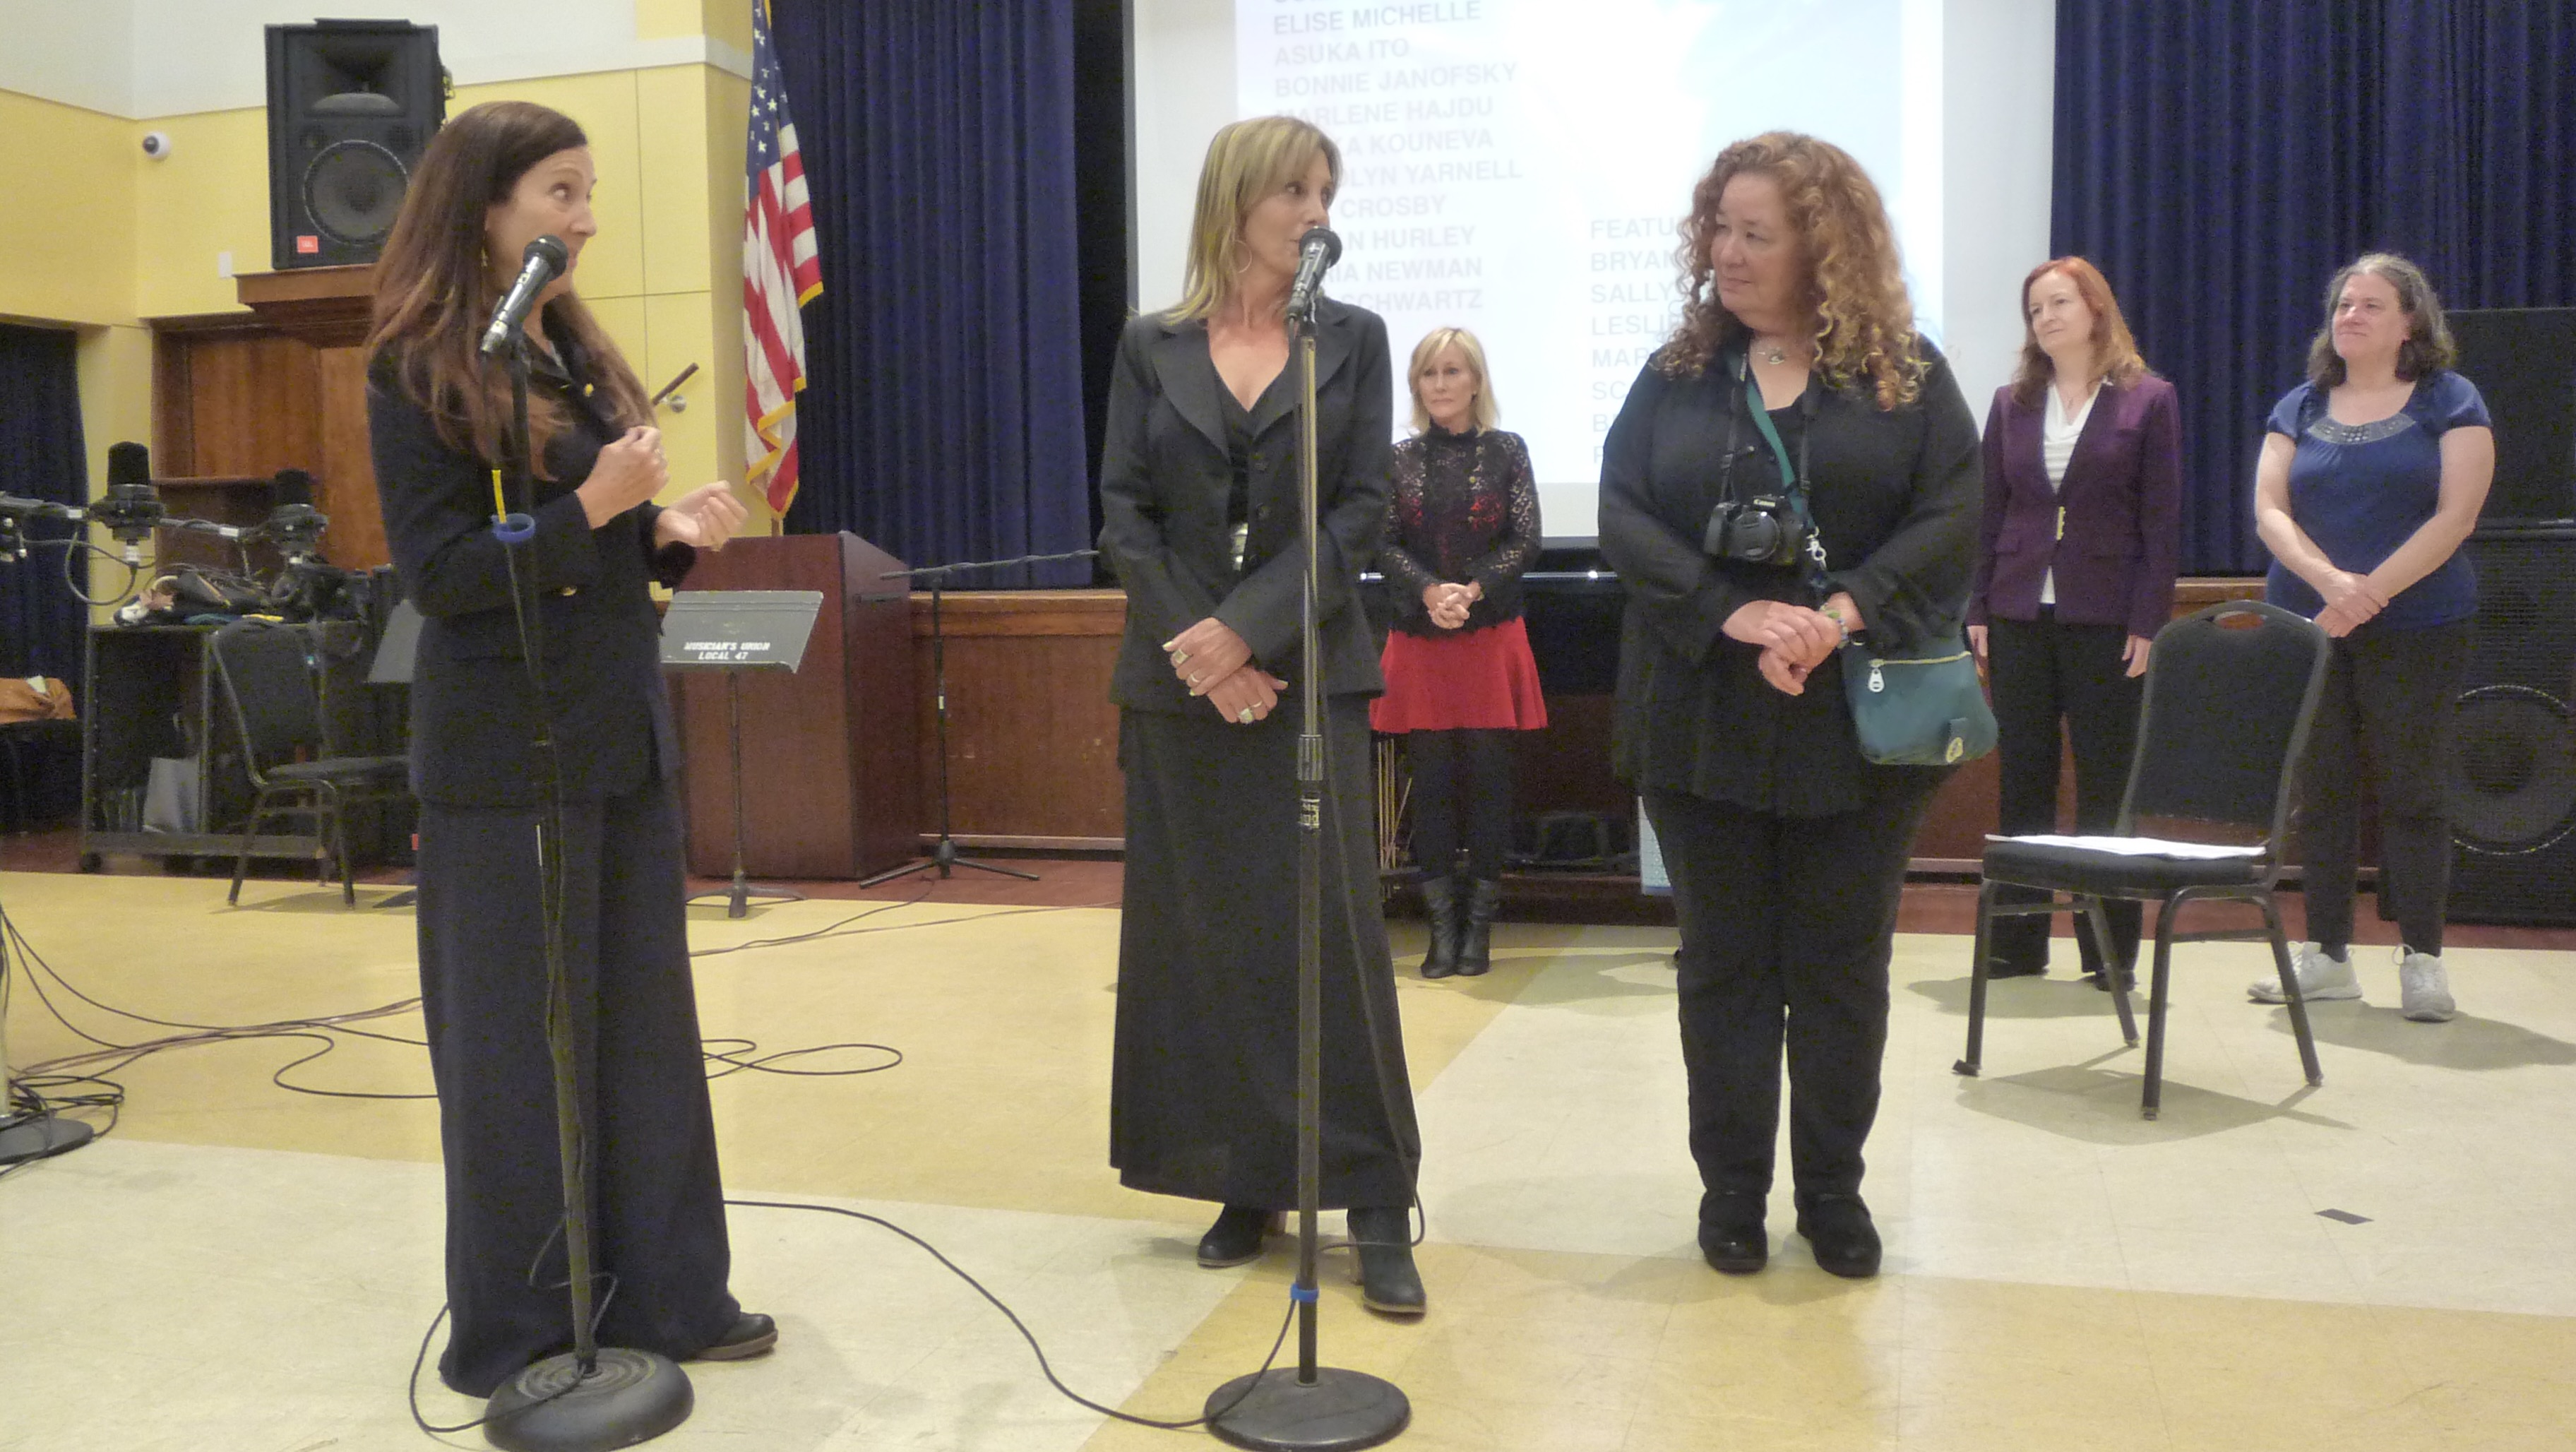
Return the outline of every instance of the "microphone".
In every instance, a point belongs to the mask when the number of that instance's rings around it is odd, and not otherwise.
[[[533,307],[540,291],[563,273],[569,258],[564,242],[550,234],[533,239],[525,249],[522,271],[496,311],[481,340],[480,351],[484,356],[495,356],[505,348]]]
[[[1341,239],[1329,229],[1317,226],[1304,233],[1299,242],[1300,263],[1289,293],[1286,311],[1288,318],[1302,321],[1310,318],[1315,297],[1324,273],[1339,260],[1342,249]]]

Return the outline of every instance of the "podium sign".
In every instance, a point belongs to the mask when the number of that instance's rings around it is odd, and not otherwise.
[[[800,665],[824,595],[818,591],[745,591],[677,591],[671,598],[662,628],[661,663],[666,669],[795,671]]]

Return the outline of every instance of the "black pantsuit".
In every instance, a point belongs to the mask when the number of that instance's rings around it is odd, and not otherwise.
[[[1889,1001],[1888,969],[1908,846],[1941,778],[1931,772],[1890,773],[1881,792],[1853,811],[1813,818],[1785,818],[1679,792],[1649,791],[1644,802],[1672,878],[1681,941],[1678,963],[1679,1018],[1689,1089],[1690,1146],[1706,1189],[1766,1194],[1772,1182],[1784,1046],[1791,1097],[1790,1138],[1793,1174],[1800,1197],[1859,1191],[1864,1167],[1862,1150],[1877,1111]]]
[[[2077,833],[2108,833],[2116,826],[2134,746],[2144,678],[2127,676],[2123,655],[2128,633],[2123,625],[2064,624],[2044,605],[2034,621],[1995,615],[1989,626],[1989,678],[2000,754],[1999,831],[2008,835],[2057,832],[2061,717],[2075,764]],[[1989,936],[1990,956],[2018,965],[2046,966],[2052,917],[2031,915],[1995,919]],[[2133,901],[2104,901],[2120,968],[2134,967],[2140,933],[2141,905]],[[2084,972],[2097,973],[2102,967],[2090,924],[2080,920],[2076,934]],[[2048,893],[2005,887],[1998,901],[2041,901]]]
[[[564,815],[565,952],[592,1172],[595,1263],[616,1279],[599,1287],[601,1343],[687,1356],[724,1334],[740,1312],[726,1288],[730,1257],[683,921],[669,908],[686,894],[677,807],[669,782],[657,776],[628,794],[570,802]],[[532,809],[428,807],[421,814],[419,921],[424,1008],[438,1092],[447,1183],[447,1286],[454,1329],[438,1368],[448,1385],[482,1395],[533,1361],[571,1347],[555,1106],[544,1028],[547,996]]]
[[[424,615],[412,692],[412,778],[422,803],[419,948],[447,1180],[450,1335],[439,1372],[452,1389],[479,1397],[572,1341],[552,1067],[544,1036],[547,996],[534,825],[547,796],[535,741],[549,737],[565,836],[564,946],[583,1070],[595,1266],[602,1342],[687,1359],[726,1335],[741,1312],[728,1288],[729,1251],[685,937],[681,828],[672,791],[679,753],[659,667],[659,627],[648,585],[677,585],[695,557],[687,546],[655,547],[657,507],[640,504],[593,528],[576,490],[623,427],[569,332],[549,329],[554,355],[539,358],[531,392],[561,420],[527,502],[536,533],[513,560],[493,533],[491,463],[445,440],[387,349],[370,367],[370,423],[377,484],[400,585]],[[512,601],[513,564],[531,597],[543,710]]]

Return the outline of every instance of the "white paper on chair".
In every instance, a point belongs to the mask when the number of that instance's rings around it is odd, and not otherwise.
[[[2209,860],[2258,857],[2263,853],[2263,847],[2201,843],[2139,837],[2046,834],[2014,836],[1987,834],[1986,840],[2016,842],[2097,851],[2126,856],[2148,856],[2195,860]]]

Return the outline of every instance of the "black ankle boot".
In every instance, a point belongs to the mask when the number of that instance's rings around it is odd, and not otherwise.
[[[1348,1211],[1348,1226],[1366,1307],[1398,1317],[1423,1315],[1427,1305],[1426,1295],[1411,1253],[1411,1219],[1408,1207],[1354,1207]]]
[[[1256,1207],[1227,1205],[1197,1246],[1197,1260],[1202,1267],[1219,1268],[1247,1263],[1261,1256],[1264,1234],[1276,1227],[1279,1213]]]
[[[1458,971],[1458,882],[1453,876],[1425,876],[1420,885],[1428,926],[1429,946],[1420,969],[1420,976],[1426,980],[1444,978]]]
[[[1476,879],[1472,883],[1468,896],[1465,923],[1461,931],[1455,970],[1458,976],[1481,976],[1490,967],[1490,935],[1501,901],[1502,884],[1496,879]]]

